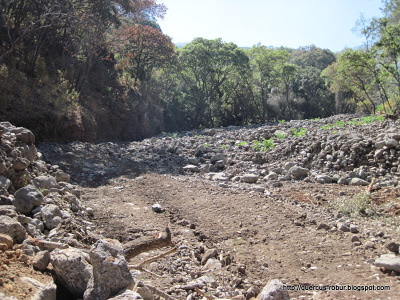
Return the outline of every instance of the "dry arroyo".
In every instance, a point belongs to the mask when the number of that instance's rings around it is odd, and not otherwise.
[[[0,215],[7,215],[22,233],[14,238],[14,248],[1,252],[2,263],[0,293],[19,299],[27,299],[36,292],[31,283],[16,279],[22,275],[37,280],[46,288],[53,288],[51,274],[56,278],[57,299],[107,299],[126,288],[124,299],[137,299],[139,293],[143,299],[250,299],[257,296],[261,299],[377,299],[398,299],[400,295],[399,231],[400,201],[399,183],[400,175],[400,123],[396,121],[350,116],[336,116],[329,119],[291,122],[258,126],[220,128],[166,135],[131,143],[44,143],[37,145],[41,155],[35,152],[32,138],[27,132],[7,125],[2,140],[2,159],[12,162],[3,173],[6,191],[1,201]],[[165,254],[171,247],[147,251],[125,262],[127,245],[157,238],[166,228],[170,228],[175,249]],[[22,205],[20,199],[24,191],[32,197],[30,205]],[[47,264],[39,265],[46,255],[42,249],[51,253]],[[77,284],[70,276],[71,272],[83,280]],[[61,267],[65,255],[69,268]],[[119,266],[117,277],[109,275]],[[136,267],[127,272],[127,264]],[[154,261],[149,259],[157,255],[161,256]],[[27,133],[24,140],[19,131]],[[6,158],[14,153],[13,160]]]

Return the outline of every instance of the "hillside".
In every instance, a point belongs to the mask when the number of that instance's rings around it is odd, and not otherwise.
[[[139,292],[145,299],[200,299],[206,296],[212,299],[251,299],[265,287],[263,294],[271,293],[271,286],[265,285],[275,278],[285,285],[301,285],[300,291],[289,291],[290,299],[347,299],[351,297],[369,299],[398,297],[398,256],[384,256],[398,253],[400,208],[398,186],[399,178],[400,122],[374,117],[361,117],[353,115],[342,115],[324,119],[285,122],[255,126],[206,129],[150,138],[139,142],[94,144],[83,142],[38,144],[38,154],[29,146],[34,155],[25,172],[34,185],[27,186],[43,194],[43,202],[28,212],[16,202],[22,192],[15,192],[25,185],[7,172],[2,175],[9,178],[8,192],[3,191],[1,211],[23,226],[32,238],[17,240],[13,251],[3,251],[0,257],[8,265],[6,274],[3,270],[0,292],[27,300],[35,291],[27,281],[19,281],[18,277],[25,276],[44,282],[52,281],[48,274],[56,276],[57,299],[71,299],[84,292],[87,300],[93,293],[105,299],[117,291],[107,276],[121,276],[119,288],[127,287]],[[129,259],[133,244],[154,240],[155,232],[162,231],[169,227],[176,250],[131,273],[138,286],[132,287],[123,267],[126,263],[118,249],[125,249],[125,257]],[[15,146],[33,142],[29,131],[15,128],[3,123],[2,150],[3,160]],[[391,291],[317,290],[317,286],[340,287],[351,285],[356,289],[384,286]],[[137,265],[167,250],[158,249],[132,257],[128,265]],[[86,286],[85,272],[97,274],[92,284],[104,287],[98,290]],[[49,261],[38,271],[38,260],[46,249],[50,252]],[[89,255],[80,275],[74,275],[80,265],[73,258]],[[125,291],[126,299],[136,299],[132,292]],[[109,264],[111,258],[119,265],[118,269]],[[103,268],[107,273],[96,273]]]

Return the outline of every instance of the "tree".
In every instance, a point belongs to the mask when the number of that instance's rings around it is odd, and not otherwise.
[[[250,58],[254,76],[257,91],[258,105],[260,113],[260,121],[264,123],[269,117],[269,107],[268,102],[273,88],[276,88],[282,75],[283,65],[289,58],[289,53],[284,50],[279,50],[269,49],[264,46],[259,45],[250,49],[247,53]]]
[[[117,63],[116,66],[117,68],[127,72],[133,78],[136,86],[141,81],[146,81],[150,80],[152,73],[155,68],[160,68],[170,61],[174,53],[174,46],[171,41],[171,39],[153,26],[143,25],[138,24],[133,26],[126,26],[115,31],[115,37],[112,43],[111,47],[114,51]]]
[[[291,63],[295,64],[301,68],[312,67],[317,69],[321,71],[323,70],[331,64],[336,61],[335,55],[331,51],[327,49],[323,49],[319,48],[313,45],[306,47],[301,47],[293,52],[291,56]]]
[[[321,76],[321,72],[317,67],[308,66],[297,71],[293,84],[293,91],[297,99],[301,99],[300,107],[299,108],[303,114],[304,118],[308,119],[318,117],[326,117],[332,115],[335,111],[334,98],[334,94],[329,91],[326,86],[324,80]]]
[[[286,63],[282,65],[281,70],[281,83],[283,84],[284,94],[284,102],[282,103],[283,113],[287,115],[285,116],[290,119],[293,118],[293,101],[291,101],[290,93],[292,84],[295,78],[297,70],[297,66],[293,64]]]
[[[313,45],[308,47],[301,47],[293,52],[290,61],[298,66],[293,85],[293,91],[297,99],[300,103],[298,108],[305,118],[326,117],[334,113],[334,96],[327,87],[324,80],[321,76],[321,72],[330,65],[336,61],[336,57],[330,50],[322,49]]]
[[[226,99],[227,87],[226,83],[238,74],[242,73],[249,69],[249,60],[244,51],[232,43],[225,43],[220,39],[210,40],[199,38],[188,44],[179,51],[179,60],[181,68],[181,75],[184,86],[183,91],[188,103],[191,103],[191,110],[192,124],[195,126],[215,126],[221,124],[222,110],[222,106],[227,104]]]

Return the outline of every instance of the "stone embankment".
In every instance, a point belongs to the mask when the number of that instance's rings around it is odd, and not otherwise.
[[[246,190],[268,195],[269,189],[281,187],[290,182],[304,182],[308,183],[365,186],[369,188],[398,187],[400,178],[400,122],[372,117],[366,118],[344,115],[319,120],[299,121],[244,127],[217,128],[159,136],[138,142],[93,144],[78,142],[66,144],[46,143],[39,144],[40,153],[35,146],[35,137],[28,129],[16,127],[6,122],[0,123],[0,257],[4,261],[15,261],[30,265],[38,271],[53,272],[57,285],[51,282],[40,282],[32,278],[25,278],[26,282],[36,288],[35,299],[56,299],[57,290],[61,288],[73,298],[94,299],[153,299],[160,296],[166,299],[172,299],[168,295],[135,279],[135,273],[129,270],[126,259],[126,247],[116,240],[106,239],[92,233],[94,224],[89,221],[94,209],[82,205],[80,186],[96,186],[121,175],[136,176],[142,173],[183,174],[216,182],[219,187]],[[240,297],[249,299],[259,294],[259,299],[289,299],[288,293],[283,291],[281,282],[274,280],[262,289],[244,291]],[[397,272],[392,265],[399,266],[398,255],[377,259],[376,265]],[[200,261],[220,263],[215,254],[205,251]],[[197,287],[219,284],[199,281],[208,279],[204,276],[197,279]],[[398,243],[392,242],[390,251],[398,253]],[[0,294],[0,298],[16,299],[10,296]],[[2,280],[1,285],[13,283]]]
[[[400,179],[400,122],[387,120],[377,117],[358,117],[354,115],[341,115],[324,119],[297,121],[246,127],[233,127],[199,130],[149,138],[139,142],[123,143],[106,143],[94,144],[77,142],[68,144],[44,143],[39,146],[48,160],[56,162],[74,174],[74,180],[81,185],[98,183],[115,175],[134,172],[182,173],[191,174],[222,182],[226,186],[238,186],[243,183],[251,183],[257,191],[269,187],[278,187],[291,180],[303,180],[307,182],[326,183],[334,183],[344,185],[369,185],[373,179],[375,187],[397,186]],[[82,157],[86,158],[82,166]]]

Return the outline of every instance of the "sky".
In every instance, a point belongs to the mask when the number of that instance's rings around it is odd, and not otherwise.
[[[362,16],[367,19],[383,16],[380,10],[382,6],[381,0],[158,0],[157,3],[162,3],[168,8],[165,16],[159,23],[163,32],[171,37],[174,43],[187,43],[198,37],[209,39],[221,38],[226,42],[232,42],[241,47],[251,47],[259,43],[266,46],[284,46],[292,48],[303,46],[313,45],[336,52],[340,51],[347,47],[351,48],[361,46],[365,39],[355,30],[356,24]]]

